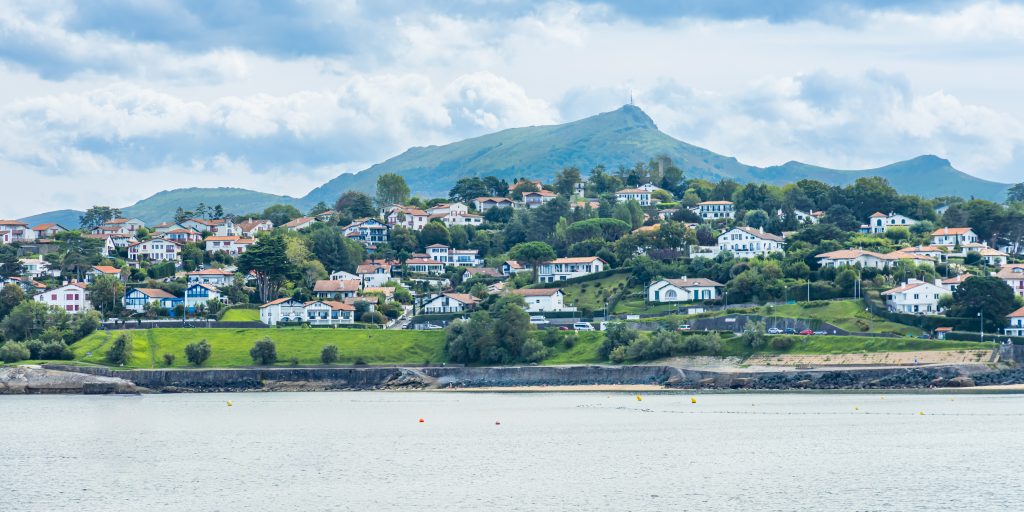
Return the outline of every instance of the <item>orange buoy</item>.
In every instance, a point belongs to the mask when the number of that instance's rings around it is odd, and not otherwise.
[[[418,422],[420,423],[424,423],[426,421],[422,418],[419,418]]]

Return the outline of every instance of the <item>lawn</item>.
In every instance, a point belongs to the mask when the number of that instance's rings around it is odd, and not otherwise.
[[[626,286],[628,274],[614,274],[602,278],[580,283],[573,283],[560,287],[565,295],[564,301],[567,305],[571,305],[580,309],[587,308],[595,312],[603,311],[606,300]],[[551,285],[542,284],[537,287],[558,285],[555,283]]]
[[[645,314],[672,313],[676,312],[678,307],[684,307],[680,304],[668,303],[657,303],[645,304],[645,298],[641,295],[631,295],[618,301],[614,309],[613,314]]]
[[[183,350],[187,344],[206,339],[212,347],[212,355],[203,367],[235,367],[253,365],[248,351],[256,341],[268,336],[276,343],[279,365],[288,365],[294,356],[301,365],[320,364],[320,351],[325,344],[339,347],[339,364],[354,364],[358,358],[372,365],[400,364],[419,365],[427,361],[435,363],[444,361],[444,331],[371,330],[349,329],[159,329],[111,332],[105,331],[95,333],[71,346],[78,361],[105,365],[104,354],[113,338],[124,332],[133,337],[133,357],[129,366],[135,368],[164,368],[163,353],[175,354],[174,367],[189,367]]]
[[[553,353],[540,364],[547,365],[590,364],[597,364],[607,362],[602,360],[598,354],[598,350],[602,343],[604,338],[603,333],[597,332],[585,332],[577,333],[570,331],[569,335],[575,335],[575,345],[571,348],[566,348],[562,344],[551,348]]]
[[[231,322],[256,322],[260,321],[259,310],[257,309],[231,309],[226,311],[220,321]]]
[[[777,306],[768,306],[757,308],[757,314],[776,317],[810,319],[828,322],[852,333],[894,333],[902,335],[918,335],[922,333],[921,329],[915,327],[888,321],[865,310],[862,302],[851,300],[837,301],[789,304]]]

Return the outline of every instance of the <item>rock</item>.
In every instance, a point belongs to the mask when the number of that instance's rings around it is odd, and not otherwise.
[[[713,378],[706,378],[698,381],[699,388],[700,387],[715,387],[715,379]]]
[[[5,394],[137,394],[140,390],[131,382],[120,378],[90,375],[81,373],[46,369],[27,366],[17,366],[0,368],[0,395]]]
[[[947,380],[941,377],[936,377],[929,382],[929,385],[933,387],[942,387],[947,385]]]
[[[747,378],[734,378],[730,384],[730,388],[734,389],[750,387],[753,382],[753,379]]]
[[[973,387],[976,385],[974,380],[970,377],[966,376],[959,376],[953,378],[948,381],[947,386],[950,387]]]
[[[812,381],[808,379],[803,379],[805,380],[800,380],[794,383],[794,387],[803,388],[807,388],[811,387],[812,383]]]

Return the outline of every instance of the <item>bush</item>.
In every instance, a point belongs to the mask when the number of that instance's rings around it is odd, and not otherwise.
[[[129,363],[131,359],[133,347],[131,336],[125,333],[121,333],[114,341],[110,348],[106,353],[106,358],[108,362],[117,365],[124,365]]]
[[[31,340],[24,343],[30,352],[30,359],[41,359],[41,354],[42,348],[45,344],[40,340]]]
[[[745,325],[740,337],[743,343],[750,348],[756,350],[764,346],[766,342],[766,336],[765,323],[761,321],[748,320]]]
[[[544,346],[549,348],[556,346],[561,343],[564,337],[560,331],[556,329],[546,329],[541,336],[541,340]]]
[[[332,364],[338,361],[339,358],[338,347],[334,345],[325,345],[322,349],[320,357],[322,364]]]
[[[368,312],[361,314],[360,321],[364,323],[383,324],[387,322],[387,318],[380,312],[375,311],[373,312]]]
[[[255,363],[261,365],[267,365],[275,363],[277,359],[276,344],[268,337],[265,338],[256,342],[250,350],[250,355],[254,362]]]
[[[550,352],[548,348],[541,341],[534,338],[529,338],[524,343],[521,350],[521,359],[529,363],[533,363],[538,362],[546,358]]]
[[[70,360],[74,359],[74,354],[66,344],[63,341],[57,340],[42,345],[39,352],[39,359],[58,360]]]
[[[570,349],[574,347],[576,343],[577,339],[575,334],[569,334],[565,336],[562,340],[563,344],[566,349]]]
[[[771,346],[776,349],[781,350],[787,350],[793,347],[796,343],[796,338],[789,336],[774,336],[771,341]]]
[[[175,362],[176,356],[172,353],[164,353],[163,355],[163,359],[165,366],[173,366],[174,362]]]
[[[6,363],[12,363],[30,358],[31,354],[26,344],[12,341],[7,341],[0,349],[0,358]]]
[[[609,354],[609,360],[613,363],[619,364],[625,361],[627,356],[627,347],[623,345],[620,345],[611,350]]]
[[[188,361],[195,366],[200,366],[212,355],[212,348],[207,341],[204,339],[196,343],[189,344],[185,348],[185,354]]]

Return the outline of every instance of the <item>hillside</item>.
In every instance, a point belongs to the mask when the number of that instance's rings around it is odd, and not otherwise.
[[[949,161],[933,156],[923,156],[874,169],[858,170],[838,170],[796,162],[764,168],[746,165],[737,160],[678,140],[660,131],[652,119],[638,107],[627,105],[614,111],[563,124],[509,129],[440,146],[416,147],[358,173],[340,175],[300,199],[235,188],[190,188],[162,192],[124,209],[127,215],[139,217],[147,223],[168,220],[178,206],[192,207],[201,202],[209,205],[220,204],[229,212],[239,214],[258,211],[273,203],[293,204],[304,210],[321,201],[331,203],[345,190],[357,190],[373,194],[377,177],[390,171],[402,175],[416,194],[431,197],[443,197],[457,180],[464,177],[492,175],[510,180],[521,176],[549,180],[563,167],[576,166],[585,172],[602,163],[610,170],[663,155],[671,158],[688,176],[713,180],[728,178],[741,182],[791,183],[803,179],[814,179],[842,186],[864,176],[884,176],[898,191],[930,197],[956,195],[1003,201],[1008,185],[976,178],[954,168]],[[30,217],[38,222],[67,218],[62,211]]]

